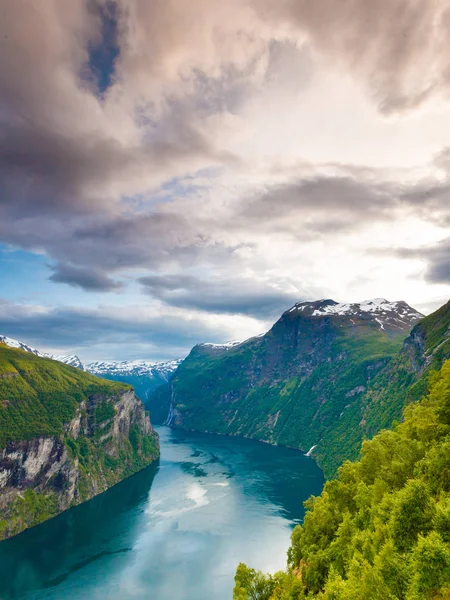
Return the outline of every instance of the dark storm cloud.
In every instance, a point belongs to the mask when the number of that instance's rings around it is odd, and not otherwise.
[[[277,316],[301,298],[298,291],[288,292],[278,289],[271,285],[260,283],[254,280],[242,278],[230,278],[222,280],[214,279],[203,280],[193,276],[185,275],[165,275],[161,276],[149,276],[139,279],[149,295],[173,306],[216,313],[241,314],[261,319],[269,319]]]
[[[450,284],[450,237],[434,245],[413,249],[400,248],[392,252],[402,258],[417,258],[425,261],[427,265],[425,272],[425,279],[431,283],[437,283]],[[389,253],[393,251],[386,250]]]
[[[60,264],[50,267],[54,272],[48,279],[56,283],[65,283],[73,287],[78,287],[86,291],[105,292],[121,290],[124,287],[122,283],[115,281],[104,274],[93,269],[75,267],[69,264]]]

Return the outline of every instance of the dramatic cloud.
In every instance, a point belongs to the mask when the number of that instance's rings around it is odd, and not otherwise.
[[[281,0],[275,3],[267,1],[253,3],[262,17],[271,22],[279,18],[288,29],[298,28],[326,60],[336,65],[344,65],[355,77],[360,77],[376,100],[381,111],[387,114],[417,108],[433,95],[447,96],[450,82],[450,73],[446,56],[446,41],[450,19],[450,3],[446,0],[377,0],[343,0],[339,2],[332,0]]]
[[[412,303],[431,301],[421,279],[411,283],[418,256],[428,263],[427,282],[448,283],[448,245],[440,241],[450,234],[449,84],[447,37],[450,20],[450,0],[227,0],[70,0],[13,1],[5,3],[0,22],[0,241],[11,250],[20,249],[44,258],[48,274],[33,298],[23,298],[12,267],[3,267],[9,278],[8,298],[38,306],[45,296],[45,308],[23,320],[23,334],[29,329],[58,331],[53,343],[72,345],[64,336],[66,312],[59,305],[75,294],[82,309],[70,313],[90,344],[114,326],[127,343],[139,343],[134,332],[94,311],[92,303],[99,291],[107,306],[148,303],[146,315],[154,344],[165,348],[171,339],[171,313],[185,328],[179,349],[200,337],[216,339],[221,326],[233,338],[245,324],[250,334],[298,299],[321,296],[360,301],[365,295],[404,297]],[[59,300],[53,300],[47,288],[58,289]]]
[[[294,289],[289,293],[281,289],[276,289],[273,284],[264,284],[253,279],[237,278],[229,278],[223,281],[215,279],[203,280],[193,276],[185,275],[166,275],[162,276],[148,276],[140,279],[146,290],[150,295],[161,300],[170,305],[184,308],[200,310],[216,313],[239,314],[248,315],[263,319],[275,318],[300,299],[300,292]]]
[[[424,261],[427,265],[425,273],[426,280],[431,283],[439,283],[450,284],[450,237],[435,245],[410,249],[396,249],[395,254],[403,258],[412,258]]]
[[[348,173],[340,176],[315,176],[271,187],[264,194],[253,199],[243,208],[242,217],[246,223],[263,224],[269,229],[279,227],[290,229],[304,228],[314,236],[317,232],[336,231],[345,228],[354,228],[368,219],[379,220],[390,218],[399,205],[394,186],[380,182],[370,182],[352,177]]]
[[[79,287],[87,291],[99,291],[104,292],[123,289],[123,284],[113,280],[102,273],[91,269],[86,269],[78,268],[68,264],[59,264],[50,268],[55,272],[48,278],[52,281],[58,283],[65,283],[75,287]]]

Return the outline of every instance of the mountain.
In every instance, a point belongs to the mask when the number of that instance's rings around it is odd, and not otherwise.
[[[402,301],[396,302],[378,299],[357,303],[340,303],[329,299],[312,302],[299,302],[283,314],[266,334],[242,342],[225,345],[198,344],[179,366],[169,383],[153,393],[151,401],[169,412],[167,421],[173,427],[243,436],[313,452],[327,476],[332,475],[345,458],[354,457],[364,433],[359,416],[373,380],[386,367],[401,348],[405,338],[423,315]],[[346,434],[340,425],[342,418],[353,433],[351,443],[347,443]]]
[[[327,482],[321,495],[306,501],[307,511],[303,524],[293,530],[286,571],[266,576],[241,563],[237,569],[233,600],[259,599],[263,600],[300,599],[346,600],[446,600],[450,595],[450,360],[433,376],[428,393],[421,401],[409,405],[404,414],[404,421],[392,430],[385,430],[363,443],[359,460],[354,463],[347,462],[340,468],[338,480]],[[439,351],[431,332],[441,337],[449,323],[441,321],[442,313],[419,326],[414,335],[426,333],[424,339],[429,350]]]
[[[12,536],[98,494],[156,460],[159,454],[158,439],[141,402],[136,396],[131,386],[100,379],[73,367],[40,356],[33,351],[10,347],[0,342],[0,539]]]
[[[0,342],[11,348],[17,348],[43,358],[47,358],[61,362],[77,368],[85,371],[85,367],[77,355],[54,355],[42,352],[20,341],[8,337],[4,335],[0,335]]]
[[[152,392],[162,385],[168,382],[170,377],[182,360],[175,360],[163,362],[158,362],[142,360],[126,361],[96,361],[84,365],[77,355],[61,355],[44,353],[24,343],[0,334],[0,342],[12,348],[18,348],[43,358],[47,358],[64,363],[102,378],[120,382],[128,383],[133,386],[136,393],[143,401],[146,406],[152,413],[152,418],[155,423],[162,423],[167,415],[162,413],[159,404],[153,405],[150,399]]]
[[[431,371],[439,370],[446,359],[450,358],[450,301],[437,311],[421,320],[412,330],[410,335],[406,339],[401,350],[394,358],[374,379],[362,401],[360,414],[362,427],[365,435],[369,438],[382,427],[387,427],[391,425],[392,421],[400,418],[403,407],[407,404],[421,398],[428,390],[429,375]]]
[[[87,370],[77,355],[44,355],[53,360],[55,360],[79,369],[82,370]]]
[[[100,377],[115,381],[123,382],[131,384],[134,388],[138,396],[143,400],[144,404],[151,414],[152,420],[155,424],[161,424],[166,418],[168,409],[162,410],[159,402],[156,403],[151,400],[152,394],[157,388],[168,382],[170,378],[181,362],[181,360],[176,360],[164,362],[153,362],[142,360],[124,361],[119,362],[105,361],[88,363],[85,367],[86,371]]]
[[[37,356],[43,357],[46,355],[24,343],[4,335],[0,335],[0,343],[12,348],[16,348],[33,354]]]

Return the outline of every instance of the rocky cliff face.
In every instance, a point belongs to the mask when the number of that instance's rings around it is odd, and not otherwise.
[[[78,382],[73,380],[75,370],[70,367],[62,366],[57,368],[68,372],[79,401],[73,405],[73,411],[70,419],[61,418],[61,427],[52,434],[33,435],[23,427],[22,434],[16,432],[15,437],[24,439],[8,439],[0,449],[0,539],[12,536],[100,493],[156,460],[159,454],[158,439],[142,403],[131,388],[109,383],[106,387],[100,383],[92,385],[90,376],[78,371],[77,376],[83,382],[86,377],[90,386],[85,391]],[[19,372],[15,377],[5,379],[2,385],[10,385],[9,404],[0,388],[0,417],[5,417],[5,412],[14,410],[13,386],[24,382]],[[47,428],[44,422],[46,418],[52,419],[52,415],[46,415],[45,407],[36,403],[29,407],[29,420],[38,417],[39,421],[34,426],[34,433]],[[40,374],[47,374],[50,361],[34,357],[31,362]],[[42,393],[40,402],[46,401],[46,395]],[[19,366],[12,359],[8,364]],[[0,434],[3,427],[0,418]],[[32,381],[37,382],[36,373]],[[55,368],[52,360],[50,367]]]

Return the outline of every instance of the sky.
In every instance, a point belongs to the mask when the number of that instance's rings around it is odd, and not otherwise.
[[[296,301],[326,298],[354,302],[379,297],[404,301],[428,315],[450,297],[450,70],[448,59],[449,0],[190,0],[16,0],[4,3],[0,25],[0,332],[52,353],[77,353],[84,360],[167,359],[184,357],[195,343],[244,339],[265,330]]]

